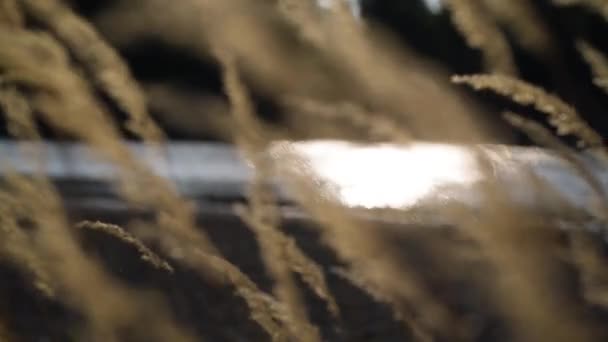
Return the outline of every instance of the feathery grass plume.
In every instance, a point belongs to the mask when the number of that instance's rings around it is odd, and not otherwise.
[[[486,71],[501,74],[514,75],[518,74],[517,67],[513,59],[513,54],[504,34],[490,15],[485,3],[483,0],[448,0],[446,3],[450,10],[451,16],[455,26],[461,33],[470,47],[481,51],[483,58],[484,67]]]
[[[248,191],[248,207],[241,210],[241,217],[254,232],[260,245],[262,257],[267,268],[276,282],[274,289],[275,294],[286,306],[293,318],[292,336],[308,342],[321,341],[318,330],[308,319],[306,306],[292,275],[282,234],[279,230],[280,216],[273,191],[267,183],[273,176],[271,160],[260,155],[263,151],[265,144],[263,140],[263,132],[257,124],[252,104],[247,91],[241,82],[238,70],[235,62],[227,51],[217,51],[218,58],[223,68],[223,76],[224,86],[232,107],[232,115],[237,126],[235,131],[237,145],[254,166],[254,176]]]
[[[285,241],[281,238],[281,234],[270,231],[278,229],[265,222],[265,216],[270,215],[266,213],[259,213],[262,211],[267,212],[271,210],[268,205],[252,204],[256,201],[251,198],[249,200],[249,208],[241,207],[238,209],[243,220],[255,233],[261,248],[261,252],[266,268],[276,282],[274,286],[274,292],[281,302],[284,303],[286,308],[292,317],[292,325],[287,327],[291,332],[291,336],[303,341],[321,341],[318,330],[314,325],[309,322],[306,310],[306,306],[292,276],[291,272],[290,261],[287,257]],[[260,191],[256,189],[252,191]]]
[[[120,329],[129,325],[148,338],[159,337],[164,340],[192,341],[193,340],[182,327],[177,327],[164,308],[148,298],[128,290],[108,276],[97,263],[90,259],[81,251],[69,229],[60,200],[52,185],[44,179],[29,179],[16,175],[10,175],[6,180],[7,192],[18,202],[18,209],[28,214],[35,228],[31,246],[35,250],[47,261],[47,269],[52,279],[51,284],[57,284],[59,296],[67,305],[81,310],[88,319],[94,337],[102,340],[113,341],[117,340]]]
[[[531,120],[526,119],[521,116],[511,112],[506,112],[503,116],[506,121],[526,134],[531,139],[538,144],[550,148],[563,158],[583,180],[585,180],[593,191],[595,196],[589,203],[596,217],[604,221],[608,219],[608,197],[603,187],[601,182],[588,168],[581,160],[575,151],[563,143],[546,128],[540,124]]]
[[[601,15],[608,20],[608,3],[603,0],[553,0],[553,4],[560,6],[582,6]]]
[[[297,122],[293,125],[298,129],[303,130],[307,129],[311,130],[319,130],[318,118],[336,121],[337,127],[331,127],[329,131],[331,136],[348,135],[345,131],[351,129],[355,139],[366,138],[373,141],[389,141],[399,143],[406,143],[411,142],[413,138],[406,128],[399,125],[388,117],[377,113],[367,111],[357,104],[348,102],[332,104],[319,101],[310,98],[290,97],[286,97],[283,102],[290,112],[296,112],[305,116],[298,115],[293,119]],[[349,123],[352,127],[348,126]]]
[[[146,240],[157,240],[162,248],[167,251],[179,262],[198,272],[204,277],[219,286],[233,287],[236,294],[244,300],[250,311],[250,317],[255,322],[270,336],[271,340],[279,342],[288,341],[290,337],[287,327],[292,323],[292,317],[284,305],[271,296],[262,291],[252,280],[235,266],[223,258],[206,252],[196,245],[182,243],[166,231],[153,232],[145,222],[138,222],[131,228]]]
[[[24,12],[39,22],[69,48],[70,52],[92,77],[97,85],[130,116],[126,126],[129,130],[146,141],[157,141],[162,140],[163,134],[148,112],[146,106],[146,100],[143,92],[132,76],[128,67],[111,45],[107,44],[91,24],[76,14],[60,0],[19,0]]]
[[[141,241],[131,234],[126,231],[120,226],[101,222],[82,221],[75,226],[80,229],[99,231],[114,237],[130,245],[136,249],[141,256],[141,259],[156,268],[172,273],[174,272],[173,267],[165,260],[151,250]]]
[[[594,76],[593,80],[594,84],[603,90],[608,94],[608,58],[601,52],[595,48],[587,42],[579,40],[576,45],[579,52],[591,68],[593,76]]]
[[[579,139],[580,143],[590,147],[597,147],[603,145],[603,138],[596,132],[580,117],[575,108],[561,100],[559,97],[548,93],[541,88],[515,78],[503,75],[483,74],[475,75],[457,75],[452,77],[452,81],[457,84],[465,84],[470,86],[476,90],[483,90],[488,89],[503,96],[508,97],[518,104],[535,106],[533,107],[543,113],[548,115],[548,122],[556,128],[558,135],[574,135]]]
[[[130,203],[153,209],[156,214],[157,224],[161,229],[155,231],[153,235],[159,238],[168,255],[186,263],[203,274],[223,283],[227,279],[248,302],[253,316],[259,323],[263,317],[269,317],[265,304],[256,299],[263,294],[238,268],[218,256],[215,247],[203,232],[196,230],[193,204],[182,200],[170,183],[154,174],[142,164],[138,162],[126,147],[120,140],[118,132],[88,91],[86,83],[64,63],[54,63],[45,68],[40,68],[41,61],[32,62],[32,55],[25,49],[16,49],[0,50],[0,65],[11,71],[4,76],[16,82],[24,83],[38,91],[34,103],[42,112],[44,119],[55,128],[65,131],[81,139],[118,167],[118,184],[121,195]],[[30,43],[44,51],[44,47],[61,50],[52,40],[30,34],[20,38],[28,38]],[[0,35],[1,44],[7,40],[16,47],[20,47],[24,40],[10,41],[11,37]],[[270,324],[267,318],[264,326],[272,335],[281,330]],[[82,127],[95,127],[91,130],[83,130]],[[187,255],[183,256],[184,251],[190,251]]]
[[[320,224],[319,229],[326,244],[332,248],[343,261],[361,270],[367,281],[392,299],[392,304],[399,313],[419,330],[428,334],[447,333],[456,339],[468,335],[468,331],[458,324],[457,318],[430,293],[421,283],[420,279],[404,265],[397,263],[389,246],[377,235],[377,230],[363,222],[356,221],[348,210],[334,198],[334,195],[323,190],[317,185],[318,179],[311,170],[309,165],[286,145],[277,154],[281,174],[298,203]]]
[[[556,254],[555,237],[556,231],[546,219],[518,207],[510,201],[506,192],[492,177],[492,162],[479,150],[478,157],[481,170],[487,175],[486,180],[480,184],[483,197],[484,209],[479,211],[462,208],[452,208],[453,219],[480,247],[482,252],[495,267],[497,273],[493,280],[491,289],[496,292],[493,297],[499,307],[508,318],[517,340],[537,341],[541,340],[562,341],[594,341],[596,330],[592,323],[588,323],[583,317],[583,310],[577,303],[559,292],[559,283],[553,282],[554,272],[558,267],[552,255]]]
[[[288,268],[292,271],[300,275],[316,294],[327,302],[329,312],[335,316],[339,316],[339,309],[330,291],[321,268],[302,251],[298,248],[294,241],[282,232],[279,227],[280,221],[280,215],[273,190],[268,183],[274,176],[273,164],[271,160],[261,155],[268,142],[268,138],[271,134],[263,128],[255,115],[246,89],[239,79],[238,71],[234,61],[228,55],[220,53],[219,58],[224,68],[224,82],[228,96],[233,107],[232,112],[237,128],[235,133],[238,146],[255,167],[255,176],[249,190],[249,212],[243,212],[245,221],[253,228],[260,240],[260,244],[269,250],[279,247],[272,254],[267,256],[267,263],[271,264],[268,268],[277,267],[276,274],[277,278],[283,277]],[[299,296],[297,289],[291,279],[286,279],[288,289],[282,291],[288,292],[285,296]],[[292,304],[303,308],[304,304],[297,298]],[[285,259],[285,265],[271,265],[275,263],[280,263]],[[300,316],[305,313],[295,313]]]
[[[86,82],[69,65],[61,47],[48,36],[26,32],[19,35],[14,34],[8,35],[0,32],[0,43],[15,47],[13,49],[0,51],[0,65],[8,71],[4,75],[4,79],[35,89],[32,104],[41,114],[44,121],[54,128],[78,138],[90,145],[105,158],[118,167],[118,188],[122,196],[133,204],[155,210],[158,223],[163,229],[169,229],[175,234],[179,234],[184,241],[195,241],[208,250],[216,250],[204,233],[195,231],[194,216],[194,206],[180,197],[173,185],[151,171],[134,157],[129,149],[121,141],[119,132],[102,107],[92,95]],[[45,55],[45,59],[31,52]],[[85,127],[94,127],[94,129],[82,129]],[[147,191],[139,191],[143,186]],[[46,55],[54,57],[49,59]]]
[[[24,82],[40,90],[36,104],[46,113],[44,117],[52,126],[66,131],[84,140],[119,168],[119,191],[129,202],[154,209],[157,214],[157,222],[161,229],[155,233],[164,238],[167,253],[194,267],[208,276],[235,281],[234,285],[241,294],[247,296],[254,317],[268,316],[259,303],[252,300],[260,291],[250,286],[248,278],[228,262],[215,256],[216,249],[206,236],[195,229],[193,207],[179,197],[171,185],[153,174],[135,159],[120,141],[118,133],[86,90],[86,86],[65,64],[52,65],[52,75],[47,74],[48,68],[42,68],[26,63],[31,60],[30,54],[17,54],[18,50],[4,51],[0,52],[0,65],[9,64],[14,80]],[[185,249],[202,249],[206,252],[199,251],[195,258],[191,253],[191,258],[180,258],[179,254]],[[268,331],[274,334],[278,329],[267,325]],[[90,126],[95,127],[94,131],[81,129]],[[140,191],[141,187],[148,190],[144,192]],[[161,234],[166,231],[171,234]],[[0,36],[0,40],[7,37]]]
[[[485,3],[488,10],[498,23],[505,27],[516,38],[515,42],[536,55],[545,58],[551,58],[556,49],[554,39],[542,19],[540,13],[537,12],[531,0],[514,0],[510,1],[494,0],[481,0]]]

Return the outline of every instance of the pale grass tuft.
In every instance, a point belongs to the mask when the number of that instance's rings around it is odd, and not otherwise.
[[[459,75],[451,77],[453,82],[459,84],[465,84],[470,86],[476,90],[491,90],[503,96],[511,98],[515,102],[522,105],[530,105],[539,111],[548,115],[548,122],[552,125],[557,128],[558,135],[574,135],[583,143],[589,147],[595,147],[602,146],[603,140],[580,116],[574,107],[566,103],[558,97],[548,93],[541,88],[518,79],[503,75],[481,74],[475,75]]]

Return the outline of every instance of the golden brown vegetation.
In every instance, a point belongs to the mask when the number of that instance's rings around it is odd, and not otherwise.
[[[83,142],[119,170],[113,185],[128,207],[153,213],[150,219],[133,218],[122,226],[96,220],[72,222],[60,195],[40,164],[33,178],[11,173],[9,164],[0,188],[0,262],[16,267],[42,297],[77,313],[80,322],[64,327],[73,341],[199,341],[210,335],[182,321],[185,314],[171,307],[175,292],[156,284],[132,285],[82,244],[82,235],[96,231],[127,246],[167,284],[186,278],[184,287],[195,287],[201,282],[213,289],[226,289],[245,306],[234,305],[233,311],[244,310],[251,324],[263,331],[261,341],[331,341],[331,329],[343,334],[335,340],[364,340],[341,330],[350,311],[329,279],[336,272],[364,294],[389,307],[407,336],[416,341],[481,341],[486,325],[464,311],[495,310],[513,341],[600,341],[606,332],[589,312],[593,306],[608,306],[603,242],[577,228],[568,233],[564,244],[554,221],[509,202],[500,184],[484,183],[484,209],[478,213],[449,203],[437,213],[452,218],[451,243],[422,239],[432,254],[415,260],[436,264],[441,273],[430,275],[412,260],[403,260],[404,247],[391,240],[377,221],[362,221],[330,193],[324,192],[306,162],[286,147],[282,158],[272,159],[263,153],[273,138],[327,136],[357,140],[405,143],[420,139],[476,144],[499,141],[483,109],[457,88],[440,66],[430,63],[365,22],[356,20],[340,5],[324,14],[310,1],[184,1],[170,6],[159,0],[122,1],[92,22],[78,15],[65,0],[5,0],[0,2],[0,103],[8,133],[15,139],[44,143],[38,127],[42,123],[58,134]],[[214,59],[220,66],[226,101],[213,106],[215,124],[255,168],[246,203],[236,210],[255,237],[263,267],[271,281],[270,292],[228,257],[213,239],[210,228],[199,225],[194,201],[181,197],[175,186],[149,169],[127,147],[119,127],[124,127],[145,143],[164,143],[165,134],[149,113],[145,89],[168,103],[183,102],[175,90],[138,82],[116,49],[146,34],[189,50],[200,60]],[[571,134],[584,143],[581,147],[604,148],[603,137],[586,123],[571,104],[517,77],[519,71],[501,24],[511,31],[522,46],[543,57],[555,44],[529,3],[521,0],[509,9],[495,1],[449,0],[449,8],[455,25],[471,47],[481,50],[487,74],[453,76],[453,82],[496,93],[547,115],[558,136]],[[299,206],[308,214],[323,245],[338,259],[339,272],[310,255],[288,231],[270,183],[280,169]],[[557,151],[596,192],[594,219],[604,224],[608,208],[603,186],[576,157],[576,152],[540,124],[510,113],[504,118],[540,144]],[[441,292],[443,276],[479,284],[481,308],[463,309]],[[260,120],[249,90],[256,88],[287,112],[287,127],[276,127]],[[605,88],[608,70],[604,55],[582,42],[578,49],[592,68],[598,85]],[[581,302],[569,297],[558,272],[562,261],[573,266],[580,281]],[[0,309],[0,340],[18,340],[24,329],[11,322],[12,311],[2,302]],[[323,302],[330,330],[313,315],[307,290]],[[398,240],[418,233],[423,227],[401,229]],[[44,153],[34,153],[31,162],[44,162]],[[485,172],[490,173],[491,161],[480,157]],[[118,122],[115,111],[125,112],[127,123]],[[581,1],[595,10],[606,10],[597,3]],[[405,210],[396,215],[406,219],[416,214]],[[538,191],[551,192],[537,179]],[[235,341],[243,336],[225,334]]]
[[[484,1],[480,0],[449,0],[447,3],[450,8],[452,17],[455,24],[465,37],[468,44],[472,47],[482,51],[485,68],[490,72],[494,72],[500,74],[517,75],[518,71],[513,58],[511,50],[503,33],[495,22],[493,17],[488,15],[489,11]]]

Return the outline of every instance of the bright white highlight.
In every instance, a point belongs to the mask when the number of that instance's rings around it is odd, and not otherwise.
[[[345,1],[349,6],[353,14],[356,18],[360,18],[362,13],[361,4],[361,0],[317,0],[317,4],[322,8],[327,9],[331,9],[337,1]],[[423,2],[429,10],[433,13],[439,13],[443,7],[442,0],[424,0]],[[384,0],[377,0],[382,1]]]
[[[317,0],[318,5],[322,8],[329,9],[331,9],[337,1],[346,1],[346,2],[349,6],[354,17],[359,18],[361,15],[361,11],[360,0]]]
[[[437,13],[441,11],[442,7],[443,7],[442,0],[424,0],[424,2],[429,10],[433,12],[433,13]]]
[[[468,186],[482,178],[470,150],[462,147],[437,144],[418,143],[404,146],[387,144],[363,145],[338,141],[313,141],[290,144],[291,150],[308,162],[314,174],[328,184],[328,188],[346,205],[370,208],[404,208],[415,204],[420,200],[431,194],[439,187],[454,185]]]

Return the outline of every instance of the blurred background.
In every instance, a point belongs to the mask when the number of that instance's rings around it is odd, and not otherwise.
[[[102,1],[72,0],[73,7],[92,22],[106,40],[116,47],[146,91],[150,111],[172,139],[224,141],[223,129],[228,123],[226,116],[226,100],[221,83],[220,69],[213,58],[205,58],[200,52],[200,43],[195,40],[173,39],[173,34],[187,30],[188,23],[180,19],[179,11],[188,7],[187,1],[174,1],[163,7],[174,8],[163,13],[164,19],[159,20],[149,14],[156,1],[138,0],[134,1],[112,0]],[[522,40],[518,32],[514,32],[504,16],[495,16],[512,49],[520,78],[543,87],[576,107],[584,118],[604,136],[608,130],[608,120],[604,110],[608,107],[608,97],[593,84],[590,70],[576,49],[576,42],[582,38],[602,51],[607,51],[605,38],[608,33],[607,21],[597,12],[580,5],[557,6],[550,0],[527,1],[532,7],[536,28],[543,37],[534,37],[534,32],[527,33],[529,41]],[[468,46],[462,34],[455,28],[449,12],[441,1],[408,0],[404,1],[360,0],[356,10],[369,25],[379,27],[401,46],[411,48],[425,60],[435,64],[451,74],[475,73],[483,71],[483,60],[480,52]],[[468,96],[483,107],[484,118],[500,136],[501,141],[519,144],[529,144],[528,140],[499,119],[500,110],[511,109],[544,123],[544,117],[533,110],[516,105],[491,94],[470,92],[464,89]],[[262,90],[251,85],[259,115],[267,121],[288,127],[294,120],[288,119],[284,109]],[[304,133],[303,138],[332,135],[319,127],[318,131]],[[57,138],[61,137],[47,130],[46,134]],[[503,6],[500,1],[488,1]],[[541,39],[544,46],[537,45]]]

